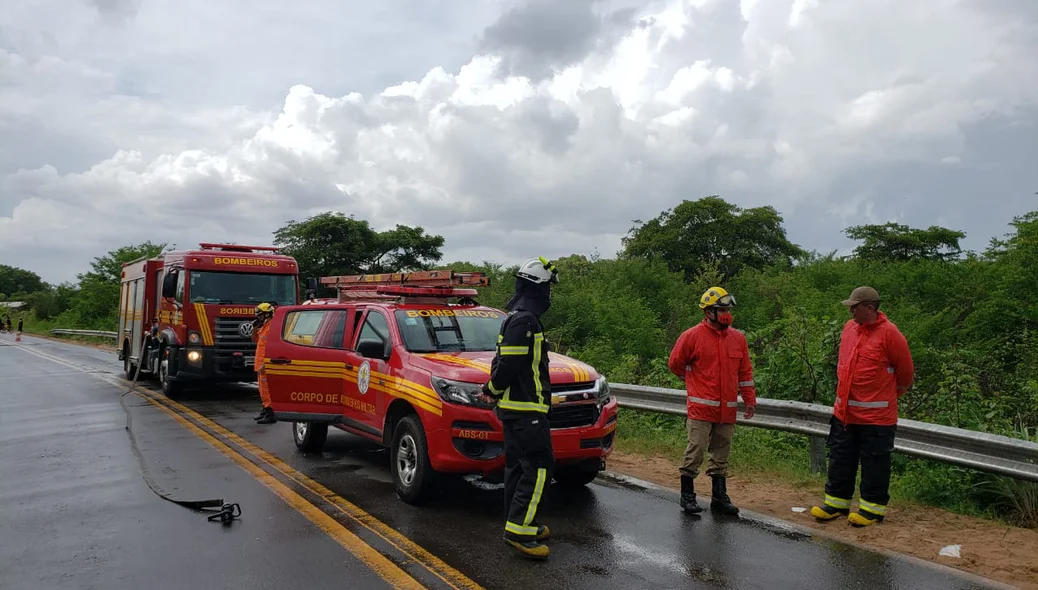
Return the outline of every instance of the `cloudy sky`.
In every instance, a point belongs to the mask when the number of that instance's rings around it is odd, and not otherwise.
[[[0,263],[29,268],[50,282],[68,281],[106,250],[148,239],[186,246],[205,240],[270,244],[273,231],[286,221],[333,209],[368,220],[379,230],[398,223],[420,225],[447,238],[446,258],[514,263],[531,255],[614,254],[633,219],[648,219],[687,198],[718,194],[744,207],[772,204],[783,214],[792,241],[821,251],[852,246],[840,233],[848,225],[894,220],[914,226],[943,225],[968,232],[966,246],[979,249],[1007,231],[1010,218],[1038,207],[1038,4],[1035,0],[519,0],[383,0],[370,6],[338,0],[18,0],[0,10]]]

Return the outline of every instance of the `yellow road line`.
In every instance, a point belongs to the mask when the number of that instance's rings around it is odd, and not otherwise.
[[[150,399],[177,409],[258,458],[289,479],[308,489],[339,508],[341,512],[372,532],[413,560],[427,568],[430,572],[450,586],[458,590],[485,590],[481,586],[425,549],[397,531],[316,481],[299,472],[275,456],[270,454],[231,431],[188,407],[173,400],[142,394]]]
[[[424,589],[425,587],[399,567],[347,529],[341,524],[252,462],[235,451],[227,445],[163,404],[149,396],[137,394],[141,397],[171,417],[194,434],[217,449],[262,483],[292,507],[316,525],[348,551],[359,559],[394,588]]]
[[[196,412],[190,408],[147,389],[136,389],[134,394],[174,414],[199,432],[228,450],[218,447],[221,451],[233,453],[232,458],[250,473],[255,469],[263,476],[257,476],[264,484],[267,480],[283,485],[251,461],[176,412],[178,410],[250,453],[282,475],[323,498],[337,508],[345,515],[364,527],[456,590],[485,590],[483,587],[394,529],[314,480],[302,474],[277,457],[268,453],[229,430]],[[65,366],[85,372],[118,387],[126,386],[127,382],[119,377],[91,372],[92,368],[23,346],[19,346],[23,350]],[[286,486],[287,491],[298,496],[303,503],[323,515],[328,516]],[[343,526],[332,519],[336,526]],[[343,527],[345,533],[352,534]]]

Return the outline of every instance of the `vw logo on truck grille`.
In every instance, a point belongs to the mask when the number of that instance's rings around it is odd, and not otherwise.
[[[245,321],[240,324],[238,331],[240,335],[247,338],[252,336],[253,330],[253,324],[249,321]]]

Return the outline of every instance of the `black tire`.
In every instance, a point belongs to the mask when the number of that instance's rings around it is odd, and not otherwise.
[[[182,384],[175,381],[171,380],[168,369],[169,362],[166,355],[168,349],[162,348],[159,354],[159,373],[158,377],[162,388],[163,394],[170,399],[177,397],[182,392]],[[175,348],[170,354],[175,354]]]
[[[577,488],[586,486],[596,479],[599,470],[593,470],[581,465],[557,467],[553,476],[555,480],[560,486],[570,488]]]
[[[411,414],[405,416],[398,421],[393,431],[393,440],[389,451],[391,462],[392,475],[397,495],[406,503],[417,505],[427,501],[434,495],[436,475],[430,464],[426,437],[419,418],[415,415]]]
[[[127,380],[133,381],[135,374],[139,371],[138,366],[131,363],[129,345],[125,344],[123,352],[124,372]]]
[[[305,452],[321,452],[327,439],[328,431],[328,424],[324,423],[304,422],[293,422],[293,437],[297,448]]]

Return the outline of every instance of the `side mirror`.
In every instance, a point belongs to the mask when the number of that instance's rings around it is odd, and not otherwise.
[[[307,279],[306,284],[308,290],[316,291],[318,288],[318,280],[312,277]]]
[[[361,340],[357,346],[357,351],[362,357],[383,360],[387,360],[389,356],[387,353],[387,346],[380,340]]]
[[[162,286],[162,298],[175,298],[176,292],[178,273],[176,272],[171,272],[164,275]]]

